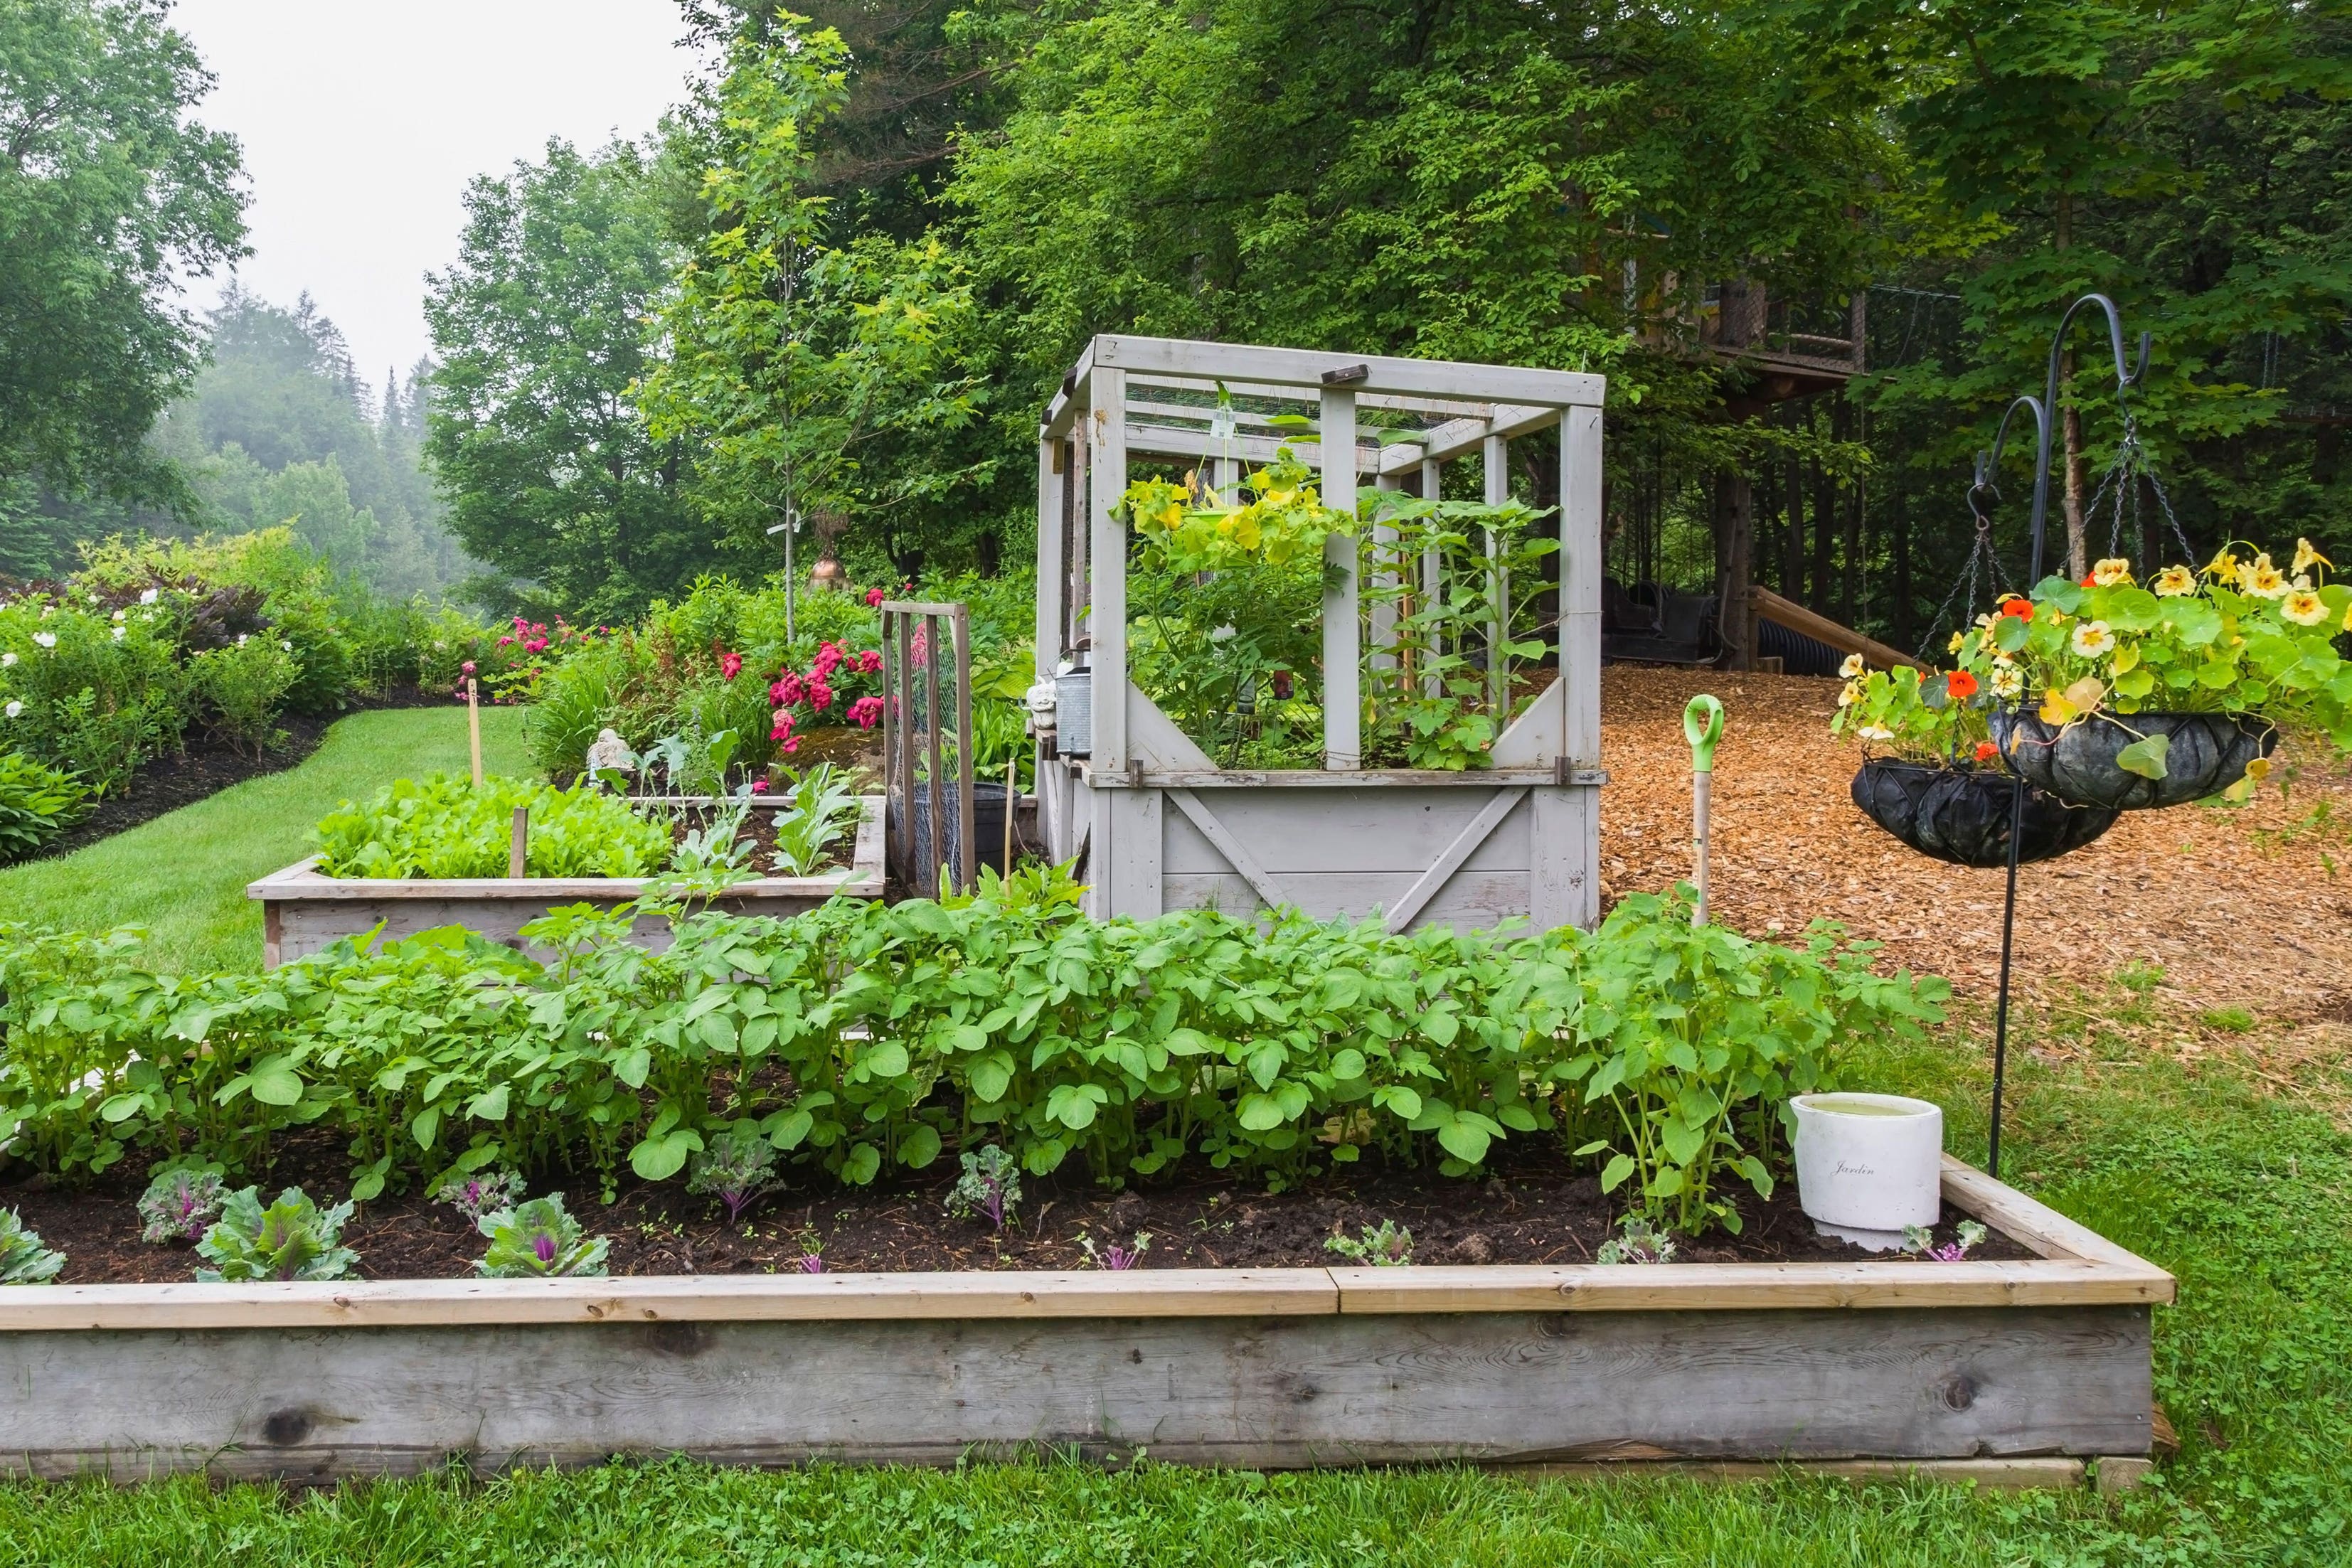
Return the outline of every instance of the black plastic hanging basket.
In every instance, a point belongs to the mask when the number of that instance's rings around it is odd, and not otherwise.
[[[1990,717],[1993,737],[2011,767],[2028,781],[2069,804],[2116,811],[2168,808],[2206,799],[2237,783],[2255,758],[2268,756],[2277,743],[2276,728],[2259,716],[2210,713],[2144,712],[2122,716],[2101,712],[2064,727],[2049,724],[2033,711],[1995,709]],[[2125,768],[2117,759],[2127,746],[2158,735],[2165,738],[2163,778],[2150,778]]]
[[[1947,862],[1981,869],[2007,865],[2014,785],[2009,775],[1996,769],[1928,765],[1893,758],[1870,758],[1863,764],[1851,784],[1853,802],[1879,826],[1914,850]],[[2021,864],[2059,857],[2098,839],[2116,821],[2116,811],[2072,807],[2029,785],[2025,791],[2018,858]]]

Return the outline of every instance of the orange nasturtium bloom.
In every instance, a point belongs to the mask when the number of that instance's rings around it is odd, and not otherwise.
[[[2000,606],[2000,613],[2005,616],[2011,616],[2028,621],[2032,620],[2034,612],[2032,601],[2022,597],[2012,596],[2003,601]]]
[[[1998,747],[1989,741],[1980,741],[1975,748],[1975,760],[1980,764],[1993,761],[1999,755]]]
[[[1963,700],[1974,695],[1979,689],[1979,681],[1973,674],[1964,670],[1954,670],[1946,675],[1946,687],[1948,695],[1955,700]]]

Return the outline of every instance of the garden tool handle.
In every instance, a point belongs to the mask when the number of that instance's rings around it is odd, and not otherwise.
[[[1709,822],[1714,752],[1724,729],[1724,710],[1718,698],[1704,694],[1694,697],[1686,706],[1684,717],[1685,735],[1692,749],[1694,787],[1693,839],[1696,898],[1692,924],[1706,925],[1708,915]]]

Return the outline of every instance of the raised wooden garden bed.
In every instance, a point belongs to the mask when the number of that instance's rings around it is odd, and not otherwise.
[[[247,896],[263,904],[265,966],[271,967],[310,955],[338,940],[383,925],[386,938],[397,938],[436,926],[459,925],[496,941],[515,945],[521,926],[554,907],[583,902],[611,908],[642,896],[645,881],[623,878],[505,878],[418,880],[337,878],[322,875],[309,858],[248,884]],[[805,878],[768,877],[740,883],[711,902],[731,914],[785,917],[810,910],[835,897],[879,898],[884,887],[883,797],[865,795],[850,864]],[[648,946],[667,946],[668,925],[646,916],[636,922],[632,939]],[[783,802],[761,802],[758,809],[774,809]]]
[[[30,1286],[0,1292],[0,1420],[11,1469],[131,1479],[179,1470],[308,1479],[436,1469],[456,1455],[482,1469],[673,1452],[727,1462],[945,1462],[1034,1448],[1272,1468],[1455,1460],[1525,1466],[1618,1461],[2002,1461],[2011,1479],[2079,1480],[2084,1459],[2146,1456],[2151,1441],[2150,1308],[2173,1298],[2172,1277],[1996,1181],[1948,1160],[1945,1197],[2038,1254],[2027,1261],[781,1275],[508,1281],[451,1280],[250,1286]]]

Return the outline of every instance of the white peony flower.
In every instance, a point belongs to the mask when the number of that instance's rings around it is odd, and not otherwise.
[[[159,598],[159,589],[150,588],[140,594],[139,602],[143,605],[152,605],[157,602]]]
[[[245,646],[248,639],[249,634],[241,633],[237,636],[236,645],[239,647]]]
[[[280,644],[282,650],[289,653],[293,650],[290,641],[285,641],[281,640]]]

